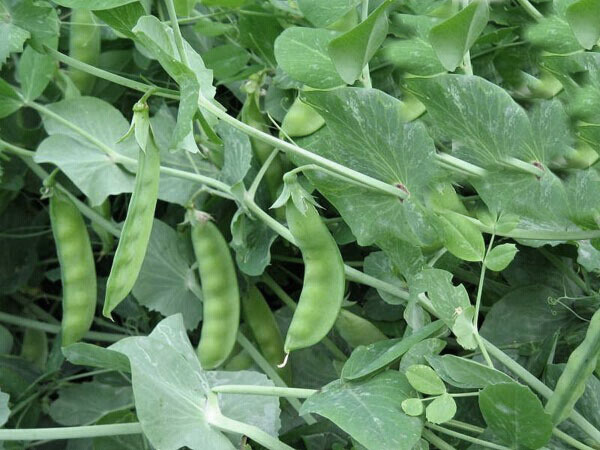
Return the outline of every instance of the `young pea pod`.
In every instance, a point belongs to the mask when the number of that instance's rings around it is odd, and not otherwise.
[[[200,340],[197,351],[203,369],[213,369],[222,364],[229,356],[235,345],[240,316],[240,297],[235,268],[229,247],[223,236],[208,214],[196,211],[188,218],[192,224],[191,236],[193,247],[197,261],[203,296],[203,322]]]
[[[344,265],[338,246],[313,205],[304,200],[306,209],[304,213],[299,210],[293,201],[289,200],[286,205],[286,215],[289,228],[302,254],[305,266],[304,281],[300,298],[286,337],[284,348],[286,354],[294,350],[312,346],[324,338],[334,325],[342,304],[345,286]]]
[[[21,357],[37,366],[38,368],[43,369],[46,365],[48,354],[48,344],[46,332],[31,328],[27,328],[24,333],[23,342],[21,349]]]
[[[111,317],[111,312],[129,293],[133,287],[139,274],[144,258],[150,237],[158,193],[160,166],[159,150],[156,146],[151,133],[148,137],[145,151],[139,151],[139,161],[134,190],[129,205],[128,210],[107,283],[103,314],[107,317]]]
[[[250,329],[261,351],[265,358],[273,367],[277,367],[284,359],[285,355],[283,341],[280,331],[274,316],[269,306],[260,291],[253,284],[242,299],[243,315],[246,323]],[[288,364],[284,367],[276,369],[282,378],[286,383],[290,384],[291,380],[291,369]]]
[[[94,317],[97,298],[95,264],[91,244],[84,220],[78,209],[68,197],[55,188],[50,197],[50,218],[60,266],[63,292],[62,345],[66,346],[78,341],[89,331]]]
[[[281,126],[282,133],[292,137],[301,137],[309,135],[320,129],[325,123],[323,117],[319,115],[315,109],[303,102],[297,97],[283,119]]]
[[[86,9],[71,9],[71,19],[69,41],[69,55],[73,58],[85,63],[92,65],[97,65],[99,61],[101,40],[100,29],[91,11]],[[70,76],[74,83],[82,94],[89,94],[93,87],[95,81],[95,77],[86,72],[71,68],[69,71]]]
[[[588,327],[585,338],[577,348],[571,353],[564,370],[558,380],[554,391],[548,400],[545,407],[545,411],[550,414],[554,425],[559,424],[570,416],[577,401],[584,393],[587,380],[593,373],[596,367],[600,353],[600,309],[593,315]]]
[[[342,308],[335,323],[335,328],[343,339],[353,348],[363,345],[368,345],[383,340],[388,339],[376,326],[366,319]]]

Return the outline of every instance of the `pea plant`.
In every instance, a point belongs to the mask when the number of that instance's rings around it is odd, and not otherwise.
[[[0,449],[148,449],[247,450],[600,449],[600,50],[600,0],[0,0]]]

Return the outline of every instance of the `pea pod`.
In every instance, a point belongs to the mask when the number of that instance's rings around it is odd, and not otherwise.
[[[89,331],[94,317],[97,298],[95,264],[91,244],[84,220],[78,209],[66,195],[55,189],[50,198],[50,218],[61,270],[61,276],[63,292],[63,312],[61,328],[62,332],[62,345],[66,346],[78,341]]]
[[[44,331],[30,328],[26,328],[21,349],[21,356],[25,359],[41,369],[45,368],[48,356],[48,345],[47,336]]]
[[[148,138],[145,151],[139,151],[139,161],[134,190],[129,205],[128,210],[107,283],[103,314],[107,317],[111,317],[111,312],[129,293],[137,280],[144,258],[149,240],[157,201],[160,169],[159,151],[151,135]]]
[[[315,109],[303,102],[297,97],[283,119],[281,126],[281,131],[291,137],[301,137],[309,135],[320,129],[325,123],[323,117],[319,115]]]
[[[91,11],[86,9],[72,9],[69,40],[69,55],[73,58],[85,63],[92,65],[97,65],[99,61],[101,40],[100,29]],[[82,94],[86,94],[90,93],[95,82],[95,77],[86,72],[71,68],[69,72],[70,76],[74,83]]]
[[[188,217],[192,224],[191,237],[193,246],[197,261],[203,296],[203,321],[200,340],[197,351],[202,367],[206,369],[212,369],[222,364],[229,356],[235,345],[240,316],[240,299],[236,273],[229,246],[209,215],[202,212],[196,211]]]
[[[262,353],[267,361],[275,368],[284,360],[285,354],[283,347],[284,342],[274,316],[269,306],[261,293],[256,286],[251,286],[246,294],[242,299],[242,303],[244,319],[251,331]],[[278,368],[278,373],[286,383],[290,384],[291,380],[291,370],[289,364],[282,368]]]
[[[335,328],[343,339],[353,348],[363,345],[368,345],[383,340],[388,339],[376,326],[366,319],[342,308],[335,323]]]
[[[593,315],[588,327],[585,338],[577,348],[571,353],[564,370],[558,380],[554,391],[546,403],[545,410],[552,418],[553,424],[558,424],[568,418],[571,414],[575,404],[584,392],[587,380],[592,374],[596,367],[600,353],[600,309]]]
[[[341,307],[345,288],[344,265],[338,246],[313,205],[305,201],[306,209],[304,214],[297,208],[293,201],[288,201],[286,205],[286,215],[289,228],[302,254],[305,266],[304,281],[300,298],[286,337],[284,348],[286,354],[294,350],[312,346],[324,338],[334,325]]]

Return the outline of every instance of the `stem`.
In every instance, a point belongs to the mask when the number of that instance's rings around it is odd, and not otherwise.
[[[456,420],[453,419],[446,422],[445,423],[446,425],[451,426],[475,433],[478,434],[484,433],[485,429],[471,424]]]
[[[593,294],[593,292],[577,274],[573,270],[572,268],[563,263],[561,259],[550,252],[543,248],[539,248],[540,253],[555,267],[564,273],[564,275],[576,284],[585,294],[589,296]]]
[[[119,424],[97,425],[87,426],[23,429],[0,429],[0,441],[19,441],[48,440],[71,439],[96,437],[139,434],[143,433],[142,428],[140,423],[136,422],[134,423]]]
[[[517,1],[521,6],[534,20],[539,21],[543,19],[544,18],[542,14],[527,0],[517,0]]]
[[[363,67],[362,74],[362,81],[365,88],[372,88],[372,84],[370,75],[369,62]],[[361,21],[364,22],[368,18],[369,8],[369,0],[362,0],[361,17]]]
[[[519,171],[531,174],[537,177],[542,177],[545,172],[541,168],[537,167],[532,164],[518,159],[513,157],[505,157],[502,162],[508,166]]]
[[[450,168],[450,169],[455,168],[463,172],[472,176],[479,177],[485,177],[487,174],[487,170],[463,160],[446,153],[436,153],[435,156],[439,163],[442,163]]]
[[[499,450],[510,450],[510,448],[503,446],[487,441],[476,438],[465,434],[450,430],[446,428],[435,425],[430,423],[425,424],[426,427],[439,432],[462,440],[480,445],[485,447],[494,449]]]
[[[479,331],[478,326],[482,295],[485,278],[486,266],[486,260],[492,248],[495,236],[492,233],[482,264],[476,299],[475,312],[473,320],[473,325],[475,332],[475,338],[481,351],[481,352],[489,367],[493,369],[494,367],[493,363],[479,335]]]
[[[441,450],[456,450],[456,448],[449,444],[445,441],[429,430],[423,428],[422,435],[423,437],[437,448]]]
[[[559,439],[573,447],[580,450],[594,450],[592,447],[588,446],[567,434],[555,427],[552,431],[553,435],[554,435]]]
[[[12,315],[0,311],[0,322],[23,327],[40,330],[53,334],[59,334],[61,330],[61,326],[37,321],[30,319]],[[106,342],[116,342],[126,337],[130,337],[127,335],[123,335],[108,333],[89,331],[83,338],[87,340]]]
[[[248,385],[221,385],[212,388],[212,391],[216,393],[233,394],[258,395],[283,397],[292,398],[307,398],[317,393],[319,390],[311,389],[294,388]]]
[[[179,25],[173,0],[165,0],[169,16],[174,33],[174,38],[177,49],[180,56],[181,61],[185,66],[189,67],[189,62],[185,51],[183,38],[180,30]]]
[[[276,386],[287,388],[287,386],[276,371],[271,365],[244,335],[240,332],[238,332],[237,341],[240,345],[252,358],[263,372],[274,382]],[[299,414],[301,408],[301,404],[297,398],[293,397],[284,397]],[[310,425],[316,423],[316,420],[310,414],[302,417],[306,423]]]
[[[257,190],[263,178],[272,162],[275,158],[279,152],[277,149],[274,149],[267,158],[261,167],[248,190],[248,194],[253,200]]]
[[[519,364],[491,343],[483,338],[481,338],[484,342],[490,354],[499,361],[512,372],[523,380],[532,388],[544,397],[548,398],[553,394],[552,390]],[[575,410],[574,410],[568,418],[574,423],[583,431],[595,441],[600,443],[600,431],[594,427],[591,423]]]
[[[467,50],[463,58],[463,68],[466,75],[472,76],[473,74],[472,64],[471,63],[470,50]],[[461,3],[462,8],[466,8],[469,4],[469,0],[462,0]]]

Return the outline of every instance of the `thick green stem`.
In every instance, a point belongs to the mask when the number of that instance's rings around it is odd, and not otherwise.
[[[174,32],[174,37],[175,43],[179,53],[181,62],[185,65],[189,67],[189,63],[186,52],[184,47],[184,43],[177,18],[174,2],[173,0],[165,0],[172,28]]]
[[[258,395],[268,396],[272,396],[292,398],[307,398],[318,392],[318,390],[312,389],[293,388],[285,387],[258,386],[254,385],[220,385],[211,389],[214,393],[233,394]]]
[[[0,429],[0,441],[23,441],[46,440],[72,439],[124,435],[141,434],[142,430],[141,423],[135,423],[100,425],[73,427],[66,427],[27,429]]]
[[[422,434],[423,438],[424,438],[433,445],[440,450],[456,450],[456,448],[449,444],[438,436],[429,430],[423,428]]]
[[[544,18],[542,14],[527,0],[517,0],[517,1],[521,6],[531,17],[537,21],[539,21]]]
[[[362,81],[365,88],[372,88],[372,84],[371,80],[370,73],[369,63],[367,62],[362,71]],[[361,15],[361,21],[365,21],[368,17],[369,13],[369,0],[362,0]]]
[[[510,448],[505,446],[500,445],[487,441],[483,440],[461,433],[454,431],[448,429],[434,424],[426,423],[426,427],[430,428],[430,429],[453,437],[485,447],[497,450],[510,450]]]
[[[489,367],[493,369],[494,367],[493,363],[488,353],[484,344],[479,335],[479,329],[478,324],[484,283],[485,279],[486,265],[486,259],[492,248],[495,236],[495,234],[492,234],[484,257],[482,262],[479,282],[477,292],[475,310],[473,321],[473,325],[475,332],[475,338],[485,360]]]

